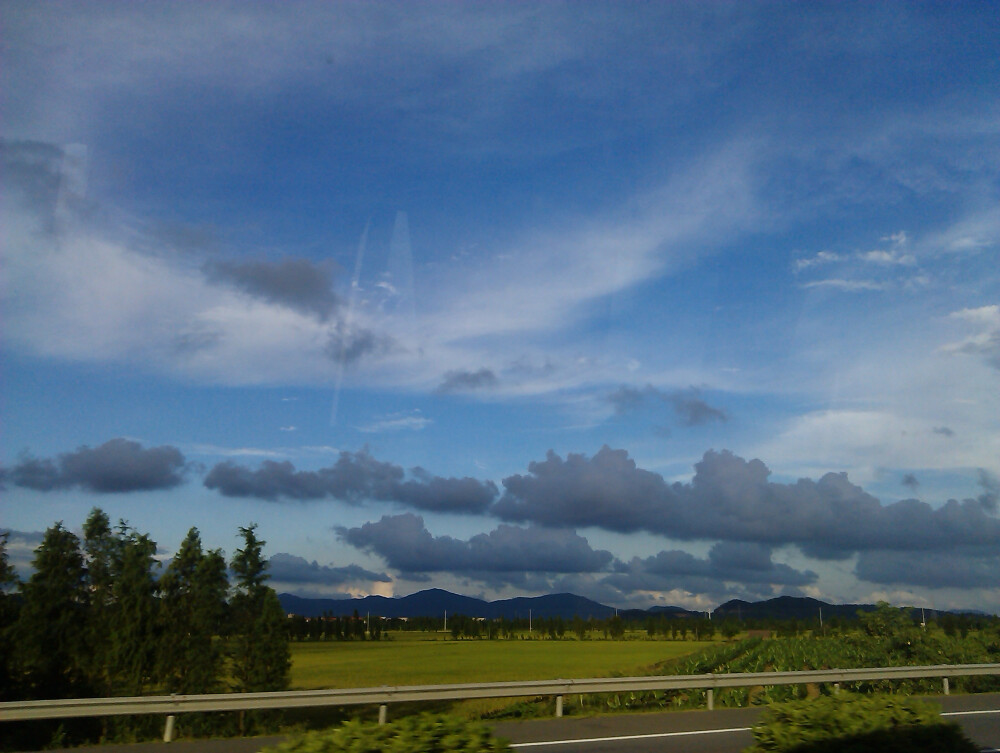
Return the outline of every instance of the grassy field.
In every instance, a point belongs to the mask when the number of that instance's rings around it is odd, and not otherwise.
[[[292,688],[305,689],[505,681],[628,675],[651,665],[702,649],[713,642],[636,640],[617,641],[537,640],[445,640],[445,634],[404,632],[392,634],[392,641],[307,642],[292,644]]]

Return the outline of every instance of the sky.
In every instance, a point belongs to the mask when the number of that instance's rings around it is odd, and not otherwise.
[[[59,521],[77,533],[94,506],[152,536],[165,562],[194,525],[206,546],[234,553],[240,526],[257,523],[277,590],[307,596],[405,595],[432,586],[489,599],[570,591],[620,608],[671,605],[707,610],[732,598],[757,600],[784,595],[1000,612],[1000,14],[995,3],[575,2],[379,3],[2,2],[0,15],[0,527],[11,532],[7,551],[24,578],[43,530]]]

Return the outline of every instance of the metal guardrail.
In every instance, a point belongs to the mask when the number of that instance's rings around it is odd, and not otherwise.
[[[708,691],[708,707],[712,708],[713,690],[721,688],[928,678],[943,678],[943,693],[948,694],[948,677],[1000,674],[1000,664],[908,666],[882,668],[838,669],[784,672],[597,678],[411,686],[385,686],[366,688],[248,693],[68,699],[7,702],[0,703],[0,721],[143,714],[168,714],[165,740],[172,738],[173,716],[180,713],[358,705],[380,705],[379,721],[385,722],[387,704],[424,701],[531,696],[556,696],[556,716],[562,716],[562,698],[566,695],[652,690],[703,689]]]

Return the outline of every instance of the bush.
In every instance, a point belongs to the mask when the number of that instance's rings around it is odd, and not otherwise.
[[[272,748],[266,749],[260,753],[488,753],[511,750],[505,742],[493,738],[489,729],[484,725],[446,716],[424,714],[405,718],[391,724],[379,725],[350,721],[337,728],[306,733]]]
[[[979,748],[966,738],[957,725],[944,722],[934,705],[914,699],[884,696],[861,696],[844,693],[836,696],[803,701],[775,704],[766,709],[760,721],[752,731],[756,743],[744,753],[848,753],[890,753],[894,751],[921,751],[947,753],[976,753]]]

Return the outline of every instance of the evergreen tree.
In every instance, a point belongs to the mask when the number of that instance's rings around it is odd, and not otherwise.
[[[267,584],[267,562],[261,554],[266,542],[255,537],[256,524],[239,528],[245,546],[236,550],[231,566],[236,582],[231,602],[232,626],[231,650],[232,670],[236,690],[240,692],[271,691],[285,690],[289,683],[290,654],[285,626],[286,617],[275,592]]]
[[[13,634],[13,630],[17,617],[17,602],[11,592],[17,587],[19,580],[14,569],[9,565],[7,551],[8,532],[2,532],[0,536],[0,701],[10,701],[18,698],[18,690],[15,686],[14,653],[15,638]]]
[[[152,569],[159,564],[155,561],[156,543],[145,534],[140,534],[121,520],[117,533],[112,564],[112,591],[110,643],[108,654],[108,672],[115,695],[140,695],[149,684],[155,681],[158,606],[157,599],[158,587]]]
[[[32,564],[34,573],[22,588],[23,603],[15,627],[15,644],[29,684],[28,695],[35,698],[64,698],[88,695],[85,667],[87,651],[84,626],[88,603],[84,562],[77,536],[62,527],[61,521],[48,529],[35,553]]]
[[[187,694],[209,693],[219,689],[223,671],[223,655],[220,642],[214,639],[222,630],[226,607],[225,599],[228,588],[225,560],[219,550],[203,552],[198,529],[191,528],[160,582],[160,603],[162,634],[159,643],[159,659],[160,673],[169,692]]]
[[[117,545],[108,517],[101,509],[94,507],[83,526],[84,540],[83,545],[85,556],[89,602],[86,618],[86,638],[87,649],[85,670],[95,691],[101,696],[109,696],[113,694],[112,680],[109,674],[112,624],[112,608],[114,597],[112,590],[113,576],[112,569]]]

